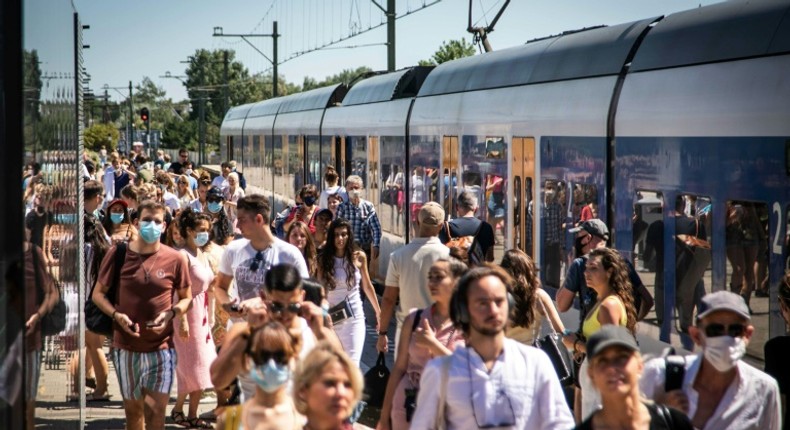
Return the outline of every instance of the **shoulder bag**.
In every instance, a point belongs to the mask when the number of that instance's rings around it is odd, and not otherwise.
[[[96,285],[95,281],[86,300],[84,307],[86,327],[92,332],[108,336],[112,335],[113,331],[113,320],[111,316],[106,314],[100,310],[98,306],[93,302],[92,297]],[[120,273],[125,259],[127,243],[121,242],[116,245],[114,257],[113,273],[112,282],[105,297],[112,303],[115,304],[117,291],[120,280]]]
[[[562,340],[562,335],[556,332],[550,320],[549,325],[551,328],[551,332],[541,339],[536,336],[533,346],[545,352],[551,361],[554,367],[561,385],[565,386],[572,385],[574,378],[572,361],[569,353]],[[537,298],[540,304],[546,319],[548,319],[548,314],[541,299]]]

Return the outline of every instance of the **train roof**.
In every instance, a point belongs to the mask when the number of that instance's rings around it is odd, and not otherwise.
[[[417,66],[390,73],[370,77],[359,82],[353,86],[343,100],[343,105],[348,106],[373,103],[416,96],[429,73],[435,66]]]
[[[327,108],[341,103],[348,90],[347,85],[342,83],[293,94],[281,98],[280,107],[277,113],[279,114]]]
[[[251,103],[247,104],[241,105],[229,109],[225,116],[224,120],[233,120],[244,119],[247,115],[247,114],[255,103]]]
[[[635,71],[675,67],[782,53],[790,51],[790,0],[764,0],[762,1],[731,1],[671,14],[656,24],[642,43],[632,63],[631,70]]]
[[[284,97],[274,98],[265,100],[255,103],[249,111],[247,117],[250,118],[274,115],[276,114],[281,103]]]
[[[539,40],[521,46],[469,57],[441,64],[429,74],[419,93],[419,97],[441,94],[470,91],[580,78],[619,74],[636,40],[656,18],[650,18],[635,22],[571,33]]]

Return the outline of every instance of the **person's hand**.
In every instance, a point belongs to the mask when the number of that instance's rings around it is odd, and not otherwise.
[[[269,319],[268,307],[262,301],[258,303],[247,309],[247,312],[245,318],[248,323],[252,329],[258,328],[264,325]]]
[[[30,335],[34,332],[36,327],[40,321],[40,316],[38,312],[35,312],[26,322],[25,326],[26,328],[26,335]]]
[[[188,321],[186,315],[187,314],[185,314],[181,316],[179,323],[179,334],[182,339],[187,340],[189,337],[189,328]]]
[[[324,310],[310,301],[305,301],[301,303],[301,315],[307,322],[309,326],[310,326],[314,333],[318,333],[324,326]]]
[[[413,335],[417,346],[424,348],[430,351],[435,346],[437,341],[435,335],[435,331],[430,325],[427,319],[423,319],[418,327],[414,330]]]
[[[377,247],[373,246],[372,248],[371,246],[371,259],[374,260],[378,258],[379,254],[379,247]]]
[[[175,310],[167,310],[160,313],[155,319],[151,321],[146,323],[146,329],[150,330],[156,334],[162,334],[167,327],[169,322],[175,317]]]
[[[250,310],[258,308],[259,306],[263,304],[263,300],[259,297],[254,297],[243,301],[239,303],[240,312],[241,316],[245,316]]]
[[[215,312],[209,312],[207,318],[207,320],[209,328],[213,328],[216,322]]]
[[[357,251],[354,255],[354,259],[355,265],[359,268],[366,267],[367,261],[367,257],[365,253],[361,251]]]
[[[668,406],[683,412],[683,413],[688,414],[689,412],[689,401],[686,393],[679,389],[668,392],[664,395],[662,403]]]
[[[390,430],[391,428],[389,417],[384,417],[382,413],[382,416],[378,422],[376,426],[376,430]]]
[[[140,329],[139,324],[135,323],[125,314],[120,312],[116,312],[114,319],[124,332],[133,337],[140,337]]]
[[[376,348],[378,352],[384,352],[384,353],[388,352],[388,339],[386,334],[384,335],[379,335],[376,345]]]

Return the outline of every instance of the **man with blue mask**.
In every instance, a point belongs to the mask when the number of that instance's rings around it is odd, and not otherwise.
[[[164,428],[165,412],[175,373],[176,356],[173,347],[173,325],[171,321],[187,311],[191,302],[191,284],[186,256],[171,248],[160,243],[160,237],[166,226],[164,219],[165,209],[161,202],[145,201],[139,205],[136,225],[140,234],[120,249],[125,252],[114,300],[110,301],[106,296],[114,277],[115,267],[115,254],[119,249],[118,244],[109,249],[102,262],[92,298],[98,307],[114,320],[113,359],[119,382],[127,423],[127,429]]]
[[[658,357],[646,363],[640,384],[642,391],[648,398],[685,412],[697,429],[737,429],[741,430],[780,429],[780,396],[777,382],[768,375],[741,360],[754,331],[748,307],[741,296],[727,291],[718,291],[706,295],[702,298],[695,326],[689,327],[689,335],[701,349],[701,353],[683,357],[682,382],[679,389],[665,391],[667,359]]]

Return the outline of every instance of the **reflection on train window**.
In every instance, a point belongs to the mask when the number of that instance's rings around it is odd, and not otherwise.
[[[273,179],[274,185],[274,192],[282,197],[286,199],[290,198],[287,183],[287,169],[285,163],[287,152],[287,146],[283,146],[283,138],[280,134],[273,136],[273,157],[274,175]],[[282,199],[275,199],[276,203]],[[281,208],[276,208],[278,212]]]
[[[380,143],[380,175],[379,182],[384,185],[380,188],[379,218],[384,231],[397,236],[404,236],[406,223],[403,215],[402,206],[398,204],[399,196],[403,196],[404,177],[403,173],[404,169],[405,139],[401,137],[380,137]]]
[[[288,172],[292,178],[292,187],[286,196],[292,198],[299,193],[304,183],[304,156],[301,136],[295,135],[288,135]]]
[[[634,204],[634,210],[632,230],[634,266],[639,273],[642,282],[655,299],[655,306],[656,320],[660,322],[663,318],[664,300],[663,268],[664,254],[664,241],[663,234],[664,230],[663,211],[664,204],[662,193],[648,190],[641,190],[636,193]],[[648,322],[654,319],[647,319]]]
[[[507,148],[506,143],[502,137],[478,136],[464,136],[462,140],[460,162],[462,169],[463,190],[474,192],[478,197],[479,209],[475,216],[487,222],[493,227],[495,235],[494,260],[499,261],[504,253],[505,235],[507,231],[507,191],[508,183]]]
[[[308,168],[307,183],[315,185],[321,189],[322,185],[322,172],[320,156],[320,143],[319,138],[316,134],[312,136],[305,136],[308,157],[307,164]]]
[[[574,184],[574,190],[572,196],[572,217],[576,224],[594,218],[600,218],[598,212],[598,193],[597,186],[593,184],[578,184]]]
[[[411,238],[417,237],[417,227],[416,222],[419,211],[423,204],[435,197],[439,187],[440,169],[438,154],[442,151],[440,147],[438,138],[430,136],[419,136],[412,138],[409,150],[410,154],[408,170],[399,175],[398,173],[390,174],[392,182],[386,185],[391,189],[396,189],[400,191],[402,187],[398,183],[405,183],[404,179],[408,176],[408,188],[402,193],[403,197],[393,194],[392,199],[399,213],[409,217],[410,234]]]
[[[334,154],[332,150],[332,144],[333,136],[322,136],[320,142],[320,161],[319,170],[322,179],[327,166],[331,165],[340,173],[338,167],[333,160]],[[325,189],[328,185],[320,178],[321,190]],[[344,178],[341,177],[340,184],[342,184]]]
[[[367,151],[367,139],[363,136],[348,136],[346,139],[346,149],[349,153],[350,170],[348,175],[357,175],[363,180],[362,197],[364,199],[369,199],[368,194],[368,188],[369,184],[367,180],[367,160],[368,156]]]
[[[767,203],[731,200],[726,203],[726,217],[725,228],[727,263],[726,270],[726,281],[727,289],[743,297],[753,314],[752,323],[755,327],[755,332],[746,350],[749,355],[763,358],[763,346],[769,337],[768,324],[769,307],[768,280],[768,221],[769,213]]]
[[[785,211],[786,215],[785,233],[784,248],[784,268],[785,272],[790,272],[790,205],[787,206]],[[779,235],[778,231],[776,234]]]
[[[559,289],[561,273],[564,273],[563,260],[564,225],[565,221],[567,188],[564,181],[547,180],[542,183],[541,222],[542,265],[541,270],[543,286]]]

